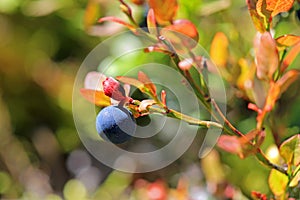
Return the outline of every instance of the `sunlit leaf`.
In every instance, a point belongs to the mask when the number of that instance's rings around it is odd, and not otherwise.
[[[119,18],[112,16],[109,16],[101,18],[97,21],[100,23],[107,21],[118,23],[125,26],[133,32],[135,33],[136,31],[136,27],[130,24]]]
[[[95,0],[89,0],[85,10],[84,19],[84,25],[85,29],[87,29],[91,26],[95,24],[100,16],[100,7],[99,2],[98,2]]]
[[[166,28],[161,29],[160,34],[170,41],[176,50],[180,52],[185,51],[185,48],[191,49],[195,47],[198,43],[199,37],[198,31],[196,27],[191,21],[184,19],[180,19],[173,21],[173,24],[165,27]]]
[[[111,105],[110,99],[109,97],[105,95],[103,91],[99,91],[90,89],[86,89],[82,88],[80,91],[81,95],[86,99],[92,103],[98,106],[103,106],[103,107]]]
[[[176,14],[178,9],[178,5],[177,0],[149,0],[149,5],[154,11],[155,16],[158,23],[162,24],[166,24],[171,22],[174,18]]]
[[[293,46],[298,43],[300,42],[300,36],[293,35],[289,34],[285,35],[284,35],[277,38],[276,41],[279,45],[288,47]]]
[[[144,84],[144,88],[145,86],[153,96],[156,96],[156,87],[147,75],[141,71],[139,71],[138,74],[138,80]]]
[[[289,185],[289,187],[294,187],[298,185],[300,180],[300,169],[299,171],[300,165],[298,165],[298,166],[295,170],[295,174],[293,174],[293,177]]]
[[[300,134],[297,134],[286,140],[281,144],[280,149],[280,154],[289,166],[291,165],[296,166],[300,164]]]
[[[144,87],[145,87],[143,83],[140,81],[134,78],[122,76],[117,76],[116,79],[119,80],[119,81],[124,83],[127,84],[134,86],[142,91],[143,91]]]
[[[261,17],[258,13],[256,9],[256,6],[257,0],[246,0],[247,6],[248,4],[248,9],[254,25],[257,30],[262,33],[266,31],[266,28],[264,24],[264,20],[263,17]]]
[[[294,1],[295,0],[267,0],[267,8],[268,10],[272,10],[272,17],[273,17],[282,12],[286,12],[290,10],[293,5]]]
[[[288,182],[289,181],[287,176],[284,174],[274,169],[272,169],[270,173],[268,181],[269,185],[270,188],[274,195],[279,196],[283,195],[285,192]]]
[[[280,71],[283,72],[294,60],[299,54],[300,50],[300,42],[297,43],[297,44],[293,46],[287,54],[286,56],[282,62],[281,66],[280,67]]]
[[[153,8],[149,9],[147,17],[147,26],[150,33],[154,35],[158,35],[158,31],[157,28],[156,21],[153,9],[151,9]]]
[[[293,69],[295,70],[291,70],[285,73],[276,83],[280,88],[280,95],[286,91],[291,84],[299,78],[300,72],[300,71]]]
[[[279,58],[278,51],[277,49],[275,40],[274,40],[269,32],[264,32],[266,33],[258,33],[257,37],[255,41],[255,46],[256,50],[255,54],[257,69],[257,77],[261,79],[267,79],[272,80],[273,75],[276,70],[277,70],[279,62]]]
[[[222,67],[222,68],[226,67],[226,65],[228,58],[228,45],[229,43],[226,35],[222,32],[217,32],[219,33],[216,33],[211,44],[210,52],[210,56],[211,58],[218,67]]]

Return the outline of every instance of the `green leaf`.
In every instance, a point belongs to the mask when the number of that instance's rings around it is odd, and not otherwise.
[[[284,174],[274,169],[272,169],[269,176],[269,181],[268,179],[269,186],[274,195],[275,195],[279,197],[284,195],[288,182],[289,181],[287,176]]]
[[[282,157],[286,162],[289,166],[295,166],[299,165],[300,161],[300,134],[296,134],[298,135],[295,135],[283,142],[281,146],[280,147],[280,153]]]

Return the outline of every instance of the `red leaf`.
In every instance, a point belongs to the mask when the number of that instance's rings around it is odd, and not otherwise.
[[[171,22],[174,18],[176,14],[178,9],[178,5],[177,0],[149,0],[149,5],[154,11],[156,19],[159,24],[166,24]]]
[[[156,96],[156,87],[146,74],[141,71],[139,71],[138,74],[138,80],[144,84],[145,88],[147,88],[153,96]]]
[[[227,152],[235,154],[239,154],[242,153],[242,148],[241,143],[238,137],[235,136],[221,135],[217,143],[218,147],[222,149]]]
[[[107,21],[109,21],[113,22],[118,23],[125,26],[133,32],[135,33],[136,31],[136,27],[126,22],[119,18],[112,16],[109,16],[101,18],[97,21],[100,23]]]
[[[111,105],[110,99],[109,97],[105,95],[103,91],[99,91],[90,89],[86,89],[82,88],[80,91],[81,95],[86,99],[92,103],[98,106],[103,106],[103,107]]]
[[[257,77],[260,79],[268,79],[272,80],[274,72],[277,70],[279,62],[279,58],[278,51],[277,49],[275,40],[274,40],[269,32],[264,32],[266,33],[258,33],[255,43],[256,51],[256,57],[257,73]]]

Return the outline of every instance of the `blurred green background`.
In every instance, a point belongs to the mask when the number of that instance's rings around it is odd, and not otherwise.
[[[269,170],[261,165],[252,157],[242,160],[235,156],[215,151],[203,162],[198,159],[197,154],[203,135],[199,134],[199,138],[177,162],[159,171],[145,174],[129,174],[113,172],[94,159],[83,147],[77,134],[72,117],[72,90],[76,73],[85,57],[96,45],[106,38],[124,29],[118,25],[100,26],[90,31],[86,29],[95,18],[110,15],[126,18],[119,9],[118,1],[97,0],[88,2],[87,0],[0,0],[0,134],[0,197],[4,199],[116,199],[139,199],[139,193],[144,194],[134,182],[143,179],[152,182],[161,178],[170,190],[176,188],[181,177],[185,177],[190,195],[194,199],[216,199],[210,194],[214,193],[217,197],[216,185],[224,184],[221,194],[228,192],[242,193],[239,199],[246,198],[253,189],[268,193],[267,179]],[[180,7],[177,17],[190,19],[198,28],[200,36],[200,44],[209,51],[211,41],[215,33],[220,31],[225,33],[229,39],[230,59],[234,60],[251,55],[252,42],[255,34],[255,30],[250,18],[244,1],[222,0],[215,1],[205,0],[189,1],[179,0]],[[246,132],[255,126],[255,114],[246,111],[246,103],[242,100],[237,100],[229,95],[229,107],[242,108],[228,113],[229,118],[234,121],[240,130]],[[287,33],[299,34],[300,25],[293,10],[288,14],[280,15],[281,21],[276,27],[276,35]],[[299,119],[300,103],[295,103],[288,120],[284,119],[290,127],[290,135],[299,132],[300,123]],[[146,7],[130,4],[138,21],[143,25]],[[290,94],[296,102],[300,102],[299,96]],[[272,141],[272,137],[267,137],[266,148]],[[179,185],[174,195],[180,198]],[[299,68],[299,58],[292,65]],[[88,4],[93,5],[86,10]]]

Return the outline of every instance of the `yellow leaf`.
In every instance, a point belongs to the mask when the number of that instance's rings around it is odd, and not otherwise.
[[[211,58],[218,67],[222,67],[222,68],[226,67],[226,65],[228,58],[228,45],[229,43],[227,37],[224,33],[220,32],[219,32],[217,33],[216,33],[213,39],[210,50],[210,56]]]

